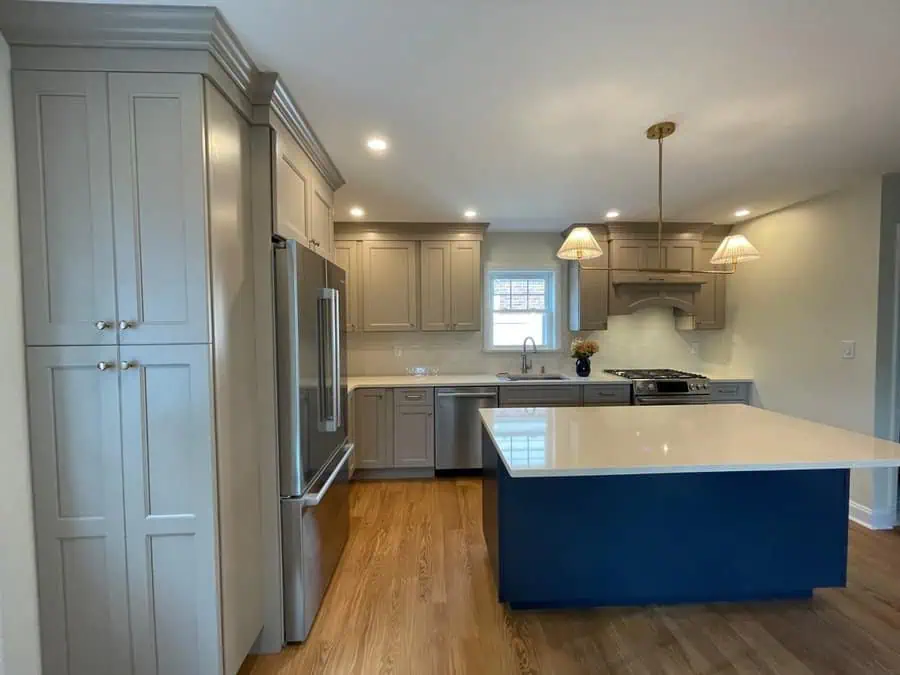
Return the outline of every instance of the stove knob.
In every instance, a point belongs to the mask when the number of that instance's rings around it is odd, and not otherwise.
[[[656,384],[652,382],[647,384],[647,389],[650,391],[655,391],[656,389]]]
[[[704,390],[708,390],[709,388],[709,383],[705,382],[703,384],[703,388]]]
[[[689,390],[692,391],[696,391],[697,389],[697,384],[695,383],[690,383],[689,386]]]

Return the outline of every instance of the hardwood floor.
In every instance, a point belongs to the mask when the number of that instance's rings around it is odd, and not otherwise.
[[[512,613],[497,603],[480,528],[481,506],[479,480],[432,480],[415,482],[357,483],[353,485],[351,538],[307,644],[289,647],[278,656],[249,657],[240,675],[372,674],[425,675],[449,673],[499,675],[514,674],[683,673],[900,673],[900,531],[875,533],[851,524],[848,588],[819,590],[811,601]]]

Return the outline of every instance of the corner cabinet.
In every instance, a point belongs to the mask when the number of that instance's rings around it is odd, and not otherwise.
[[[353,332],[361,329],[360,320],[360,253],[361,243],[356,241],[335,241],[335,263],[346,272],[345,286],[347,297],[346,305],[347,309],[345,325],[348,332]]]

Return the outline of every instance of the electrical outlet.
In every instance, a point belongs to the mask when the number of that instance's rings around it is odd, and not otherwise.
[[[398,358],[402,356],[403,352],[403,351],[402,347],[398,346],[394,346],[393,349],[394,356]]]
[[[690,345],[690,354],[693,355],[698,355],[699,351],[699,342],[691,342]]]
[[[856,355],[856,342],[852,340],[846,340],[841,342],[842,348],[842,359],[854,359]]]

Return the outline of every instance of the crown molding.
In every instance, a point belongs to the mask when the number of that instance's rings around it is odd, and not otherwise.
[[[210,7],[145,6],[16,1],[3,4],[0,14],[0,28],[9,46],[179,50],[208,52],[242,90],[246,91],[256,66],[220,12]]]
[[[658,223],[649,221],[642,222],[627,222],[605,223],[610,240],[626,238],[639,239],[657,239],[658,233]],[[705,231],[713,225],[711,223],[673,222],[663,222],[662,238],[671,240],[688,239],[701,239]]]
[[[482,241],[489,224],[485,222],[434,222],[430,223],[346,221],[333,223],[335,240],[413,240],[424,241],[472,240]]]
[[[117,69],[116,64],[125,62],[127,70],[147,70],[155,73],[170,66],[170,61],[151,57],[176,52],[192,58],[178,61],[176,71],[194,70],[209,77],[228,90],[219,73],[223,71],[241,94],[254,105],[252,118],[260,123],[257,106],[270,106],[306,153],[332,189],[336,190],[346,182],[281,78],[275,73],[260,72],[224,17],[215,7],[108,5],[59,2],[4,2],[0,0],[0,30],[13,51],[13,67],[29,67],[68,69],[66,48],[102,50],[136,50],[137,58],[123,58],[120,54],[108,53],[101,59],[86,60],[80,49],[70,50],[83,63],[90,63],[91,69]],[[33,48],[49,48],[53,54],[42,59]],[[217,65],[195,60],[199,54],[207,54]]]
[[[253,119],[256,124],[271,124],[270,114],[274,112],[320,172],[333,191],[343,186],[346,182],[295,100],[279,75],[274,72],[256,72],[250,84],[248,92],[253,109]]]

